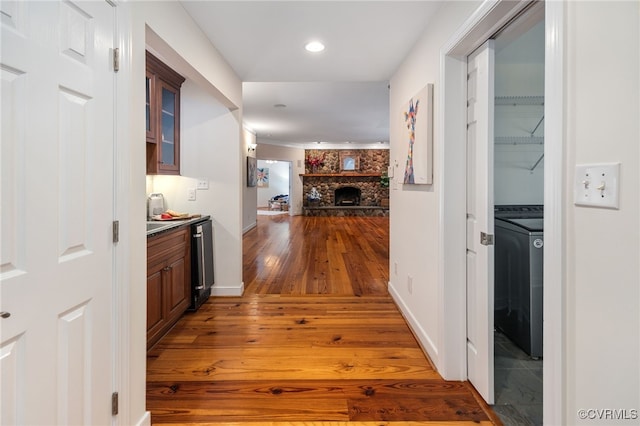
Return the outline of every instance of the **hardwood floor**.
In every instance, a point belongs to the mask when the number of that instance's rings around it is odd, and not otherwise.
[[[343,218],[309,217],[280,215],[267,217],[259,216],[257,227],[247,233],[244,238],[243,278],[247,294],[284,294],[291,295],[314,294],[349,295],[387,295],[388,269],[388,218],[347,217]]]
[[[247,288],[243,297],[212,298],[195,313],[185,315],[171,332],[149,351],[147,369],[147,409],[151,411],[154,425],[336,425],[424,425],[501,424],[467,382],[445,382],[433,369],[386,290],[388,278],[388,218],[330,218],[275,216],[258,216],[258,226],[244,236],[244,281]]]

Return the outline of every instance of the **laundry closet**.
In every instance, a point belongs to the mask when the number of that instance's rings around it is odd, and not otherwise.
[[[495,410],[506,424],[542,424],[542,339],[543,261],[544,239],[543,231],[544,195],[544,12],[542,7],[541,11],[530,13],[508,27],[495,38],[494,174],[495,248],[494,316],[495,338]]]

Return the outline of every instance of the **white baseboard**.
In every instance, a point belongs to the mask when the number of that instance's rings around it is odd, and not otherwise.
[[[231,297],[242,296],[244,292],[244,285],[243,281],[239,287],[221,286],[215,284],[213,285],[211,295],[214,296]]]
[[[147,410],[139,421],[134,424],[137,426],[151,426],[151,418],[149,410],[148,412]]]
[[[435,368],[439,369],[438,349],[433,341],[421,326],[391,282],[388,282],[388,288],[389,292],[404,317],[422,349],[432,362]]]
[[[245,228],[243,230],[243,234],[249,231],[257,226],[257,222],[253,222],[253,223],[249,225]]]

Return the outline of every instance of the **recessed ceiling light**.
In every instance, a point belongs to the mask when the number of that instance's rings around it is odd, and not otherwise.
[[[305,49],[310,52],[315,53],[322,52],[325,48],[324,44],[318,41],[311,41],[305,45]]]

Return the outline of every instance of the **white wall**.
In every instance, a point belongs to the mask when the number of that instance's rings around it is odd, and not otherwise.
[[[290,167],[290,162],[281,160],[274,163],[269,163],[265,160],[258,159],[258,168],[265,168],[269,170],[269,183],[268,187],[258,187],[257,194],[257,207],[268,207],[268,200],[277,195],[289,195]]]
[[[304,149],[298,148],[293,148],[262,143],[258,138],[257,157],[263,160],[279,160],[291,162],[290,189],[291,187],[290,200],[290,206],[289,215],[301,215],[303,202],[302,177],[299,176],[305,172],[304,161],[305,156]]]
[[[500,43],[500,37],[496,42],[495,65],[495,97],[516,96],[544,96],[544,20],[528,31],[514,39],[507,34],[507,42]],[[496,143],[494,153],[494,201],[496,205],[507,204],[543,204],[544,192],[544,159],[537,163],[544,151],[544,145],[527,143],[522,140],[514,139],[507,144]],[[510,105],[495,105],[495,137],[516,137],[529,138],[543,116],[544,112],[544,105]],[[544,122],[535,130],[535,136],[543,136]]]
[[[638,188],[640,181],[640,100],[640,4],[636,2],[595,2],[564,2],[566,33],[564,51],[565,123],[564,201],[561,209],[566,215],[556,220],[563,225],[565,245],[560,248],[565,273],[562,280],[564,300],[561,322],[552,325],[563,330],[566,340],[562,349],[564,370],[559,371],[564,388],[557,401],[563,424],[622,424],[619,420],[579,419],[577,409],[638,409],[640,402],[640,200]],[[442,182],[436,181],[432,187],[398,187],[392,183],[391,195],[393,208],[391,219],[390,289],[438,369],[446,364],[446,358],[458,355],[445,352],[443,329],[460,318],[449,318],[438,303],[452,282],[438,282],[438,265],[432,260],[444,255],[438,252],[438,219],[446,223],[449,217],[439,217],[443,209],[438,196]],[[391,161],[402,165],[404,141],[398,117],[404,102],[426,83],[434,82],[437,101],[443,82],[440,74],[439,49],[448,38],[452,37],[473,11],[473,3],[447,3],[431,23],[424,36],[391,79]],[[621,209],[612,210],[577,207],[573,205],[573,180],[575,164],[621,161]],[[439,128],[435,129],[434,148],[435,176],[449,176],[440,172],[439,155],[443,142]],[[413,275],[413,294],[407,290],[407,275]],[[436,104],[435,113],[438,117],[440,105]],[[445,258],[458,254],[445,252]]]
[[[629,421],[579,420],[575,414],[580,408],[640,409],[640,200],[638,186],[640,182],[640,2],[597,2],[567,2],[566,73],[566,152],[567,197],[565,206],[567,234],[566,260],[567,412],[566,424],[637,424],[638,420]],[[621,162],[620,193],[620,210],[613,210],[578,207],[573,205],[572,183],[575,164]]]
[[[390,81],[390,164],[397,164],[390,187],[390,201],[392,208],[390,219],[390,290],[410,322],[418,338],[437,368],[442,369],[444,364],[442,323],[438,277],[439,271],[438,250],[439,192],[443,183],[435,179],[433,185],[406,185],[398,184],[402,179],[406,156],[406,129],[403,125],[403,107],[410,98],[428,83],[434,83],[434,100],[438,99],[441,88],[440,69],[440,48],[481,2],[449,2],[442,6],[436,17],[430,21],[424,34]],[[438,162],[442,141],[437,131],[434,136],[434,177],[442,166]],[[409,275],[413,278],[412,293],[409,292],[407,283]],[[434,103],[434,117],[438,116],[441,105]]]

